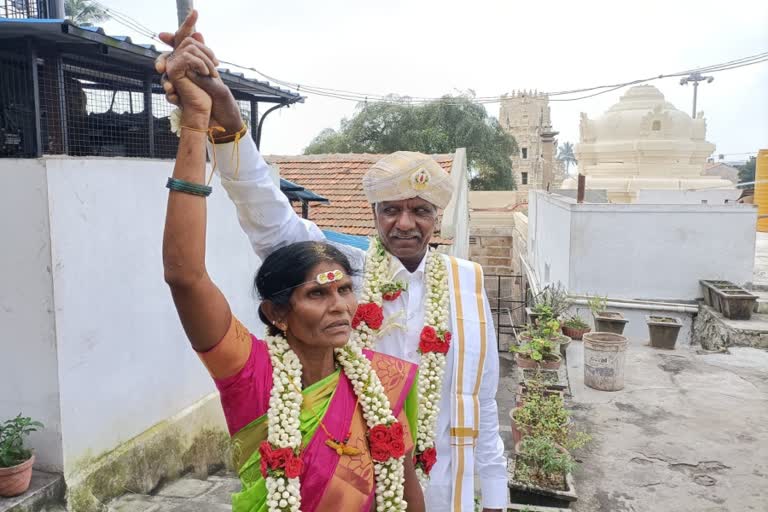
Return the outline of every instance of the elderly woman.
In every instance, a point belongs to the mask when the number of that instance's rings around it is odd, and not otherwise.
[[[233,496],[234,512],[277,511],[317,511],[424,510],[423,496],[413,465],[412,453],[416,416],[416,367],[399,359],[364,350],[348,340],[356,319],[357,302],[352,286],[350,262],[340,251],[322,242],[303,242],[282,248],[265,259],[254,283],[262,301],[258,314],[269,330],[265,340],[258,340],[233,316],[227,301],[205,270],[206,198],[212,191],[205,183],[206,136],[211,114],[211,100],[192,80],[216,72],[204,54],[179,48],[168,62],[166,72],[179,97],[183,109],[179,147],[173,175],[168,182],[169,194],[163,246],[164,271],[184,330],[217,385],[234,445],[235,462],[242,482],[242,491]]]

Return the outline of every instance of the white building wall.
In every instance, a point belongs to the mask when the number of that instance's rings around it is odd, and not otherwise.
[[[61,429],[53,298],[51,252],[49,232],[48,199],[45,164],[37,160],[0,160],[0,234],[0,422],[22,413],[44,423],[46,428],[30,436],[30,442],[37,450],[37,468],[55,470],[62,468]]]
[[[637,299],[692,300],[700,297],[699,279],[725,279],[741,284],[751,281],[754,261],[756,210],[752,205],[717,205],[577,204],[571,199],[536,191],[531,193],[530,219],[529,224],[529,258],[541,285],[560,280],[572,294],[598,294],[614,298]],[[568,272],[561,271],[564,258],[568,263]],[[548,263],[550,279],[545,277]],[[535,237],[535,249],[530,241]]]
[[[56,338],[34,353],[34,368],[40,359],[58,361],[58,391],[51,381],[17,402],[29,411],[46,407],[44,396],[60,396],[63,471],[69,472],[85,459],[112,449],[216,390],[184,336],[163,277],[161,247],[167,192],[164,185],[172,170],[172,162],[130,159],[61,159],[46,159],[50,218],[50,235],[44,234],[38,220],[15,214],[19,231],[36,234],[51,241]],[[209,199],[208,266],[211,276],[231,302],[233,311],[245,324],[261,332],[251,285],[258,261],[238,225],[234,208],[217,182]],[[17,320],[7,333],[13,344],[10,365],[29,366],[29,352],[19,340],[28,337],[24,322]],[[11,273],[20,285],[36,279],[43,266],[18,269],[4,264],[0,269],[4,281]],[[23,180],[24,170],[17,161],[0,161],[4,174]],[[42,288],[31,301],[45,299]],[[33,441],[40,454],[48,450]]]
[[[536,275],[541,288],[551,284],[561,283],[568,288],[571,279],[571,231],[572,213],[567,202],[563,201],[554,202],[547,200],[551,197],[530,189],[529,194],[528,217],[528,261]]]

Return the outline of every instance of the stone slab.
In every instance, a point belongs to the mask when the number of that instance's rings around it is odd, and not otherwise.
[[[693,337],[704,349],[712,351],[722,350],[736,346],[750,347],[768,349],[768,314],[754,313],[750,320],[734,320],[725,318],[721,313],[706,305],[702,305],[694,322]]]
[[[65,489],[63,477],[59,474],[37,471],[33,471],[32,479],[28,491],[20,496],[9,498],[0,498],[0,512],[37,512],[42,511],[45,507],[62,502]]]

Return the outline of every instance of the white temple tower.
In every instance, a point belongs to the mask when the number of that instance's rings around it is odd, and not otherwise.
[[[702,174],[707,157],[715,150],[715,145],[705,140],[706,122],[702,112],[694,119],[668,102],[657,88],[649,85],[631,87],[620,100],[599,118],[592,120],[585,113],[581,113],[580,140],[575,149],[579,172],[586,176],[587,189],[606,190],[611,202],[634,202],[640,189],[665,189],[682,190],[712,188],[734,188],[730,181]],[[574,177],[563,181],[562,189],[574,189],[578,185]]]

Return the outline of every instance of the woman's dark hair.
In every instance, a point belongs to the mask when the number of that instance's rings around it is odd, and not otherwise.
[[[340,264],[346,275],[353,276],[354,272],[346,255],[334,246],[325,242],[305,241],[291,244],[275,250],[264,260],[255,277],[254,288],[262,301],[269,301],[279,308],[287,308],[292,294],[296,287],[310,279],[307,275],[312,268],[322,262],[334,262]],[[258,312],[259,318],[267,326],[268,335],[275,335],[280,332],[270,322],[259,306]]]

